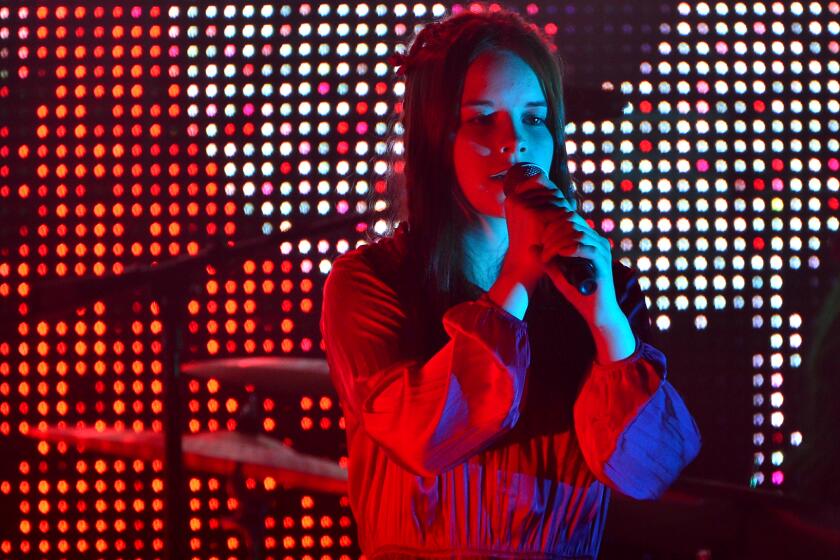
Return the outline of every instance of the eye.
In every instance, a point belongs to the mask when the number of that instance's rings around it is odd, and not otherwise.
[[[468,123],[481,125],[490,124],[492,120],[492,115],[477,115],[467,120]]]
[[[546,119],[533,114],[529,114],[524,117],[525,122],[530,125],[535,126],[541,126],[546,124]]]

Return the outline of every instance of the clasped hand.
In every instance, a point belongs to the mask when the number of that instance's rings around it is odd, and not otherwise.
[[[556,287],[578,311],[592,328],[608,328],[614,321],[620,321],[623,315],[617,302],[613,280],[611,247],[609,240],[598,234],[581,215],[576,212],[576,204],[564,197],[563,192],[543,173],[532,177],[518,185],[514,193],[526,207],[537,213],[542,225],[541,241],[539,256],[544,271],[550,278]],[[581,257],[593,263],[597,288],[591,295],[583,295],[565,277],[556,257]]]

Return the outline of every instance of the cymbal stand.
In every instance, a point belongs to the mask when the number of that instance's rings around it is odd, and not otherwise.
[[[236,514],[230,519],[237,528],[244,540],[250,556],[253,560],[260,560],[264,559],[265,525],[265,520],[275,500],[257,486],[252,489],[248,487],[248,480],[242,471],[242,464],[237,464],[235,474],[228,481],[227,487],[228,493],[236,499],[239,506]],[[240,410],[237,419],[238,430],[246,434],[255,436],[260,434],[259,411],[259,403],[256,393],[249,387],[247,400]]]
[[[187,498],[184,480],[183,451],[182,446],[184,419],[180,366],[183,349],[183,327],[185,319],[184,312],[187,294],[190,286],[189,281],[159,293],[161,313],[163,321],[163,347],[167,362],[163,370],[164,431],[165,441],[164,453],[165,475],[165,488],[167,500],[165,530],[167,549],[165,555],[168,560],[188,558],[188,517]]]

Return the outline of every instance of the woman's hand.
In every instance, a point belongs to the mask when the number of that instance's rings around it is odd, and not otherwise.
[[[625,317],[617,302],[612,271],[612,255],[609,241],[594,231],[582,216],[570,209],[566,209],[563,215],[547,224],[544,232],[541,257],[545,270],[557,288],[593,328],[605,328]],[[582,258],[592,263],[595,273],[594,277],[597,287],[592,294],[584,295],[568,281],[562,271],[561,259],[574,258]]]
[[[576,206],[564,197],[563,192],[543,173],[532,177],[520,184],[514,193],[521,196],[522,204],[527,208],[526,212],[515,214],[514,220],[527,220],[524,229],[533,235],[539,230],[541,233],[533,251],[539,258],[542,270],[549,276],[557,288],[578,311],[592,328],[603,329],[617,323],[626,322],[626,318],[618,305],[613,281],[611,248],[608,240],[593,230],[583,217],[576,212]],[[595,270],[596,291],[589,295],[583,295],[564,277],[558,257],[579,257],[591,262]],[[523,228],[523,224],[514,222],[513,229],[508,218],[508,231]],[[534,242],[534,237],[527,237],[529,244]],[[514,205],[514,212],[520,209]]]
[[[534,176],[516,185],[515,189],[504,200],[504,208],[508,234],[508,247],[503,264],[502,271],[532,287],[544,272],[544,266],[540,258],[545,226],[552,213],[559,211],[550,205],[551,195],[546,185],[540,181],[540,176]]]

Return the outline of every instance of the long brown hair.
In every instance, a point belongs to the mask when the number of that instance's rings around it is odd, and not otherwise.
[[[406,293],[415,299],[411,306],[422,315],[428,332],[424,338],[427,354],[434,351],[447,340],[440,321],[447,308],[476,294],[476,287],[468,282],[462,270],[464,251],[461,240],[466,227],[476,218],[477,212],[463,194],[457,181],[453,158],[454,138],[459,125],[460,104],[465,77],[470,64],[481,54],[490,50],[508,51],[522,58],[535,73],[542,87],[548,106],[547,124],[554,140],[554,153],[548,175],[569,200],[578,200],[569,175],[565,145],[565,118],[562,91],[561,60],[553,54],[554,47],[543,33],[515,12],[485,8],[481,11],[467,11],[427,25],[416,35],[407,54],[391,58],[399,67],[398,73],[406,79],[400,123],[403,129],[402,174],[397,161],[389,178],[390,220],[408,220],[410,228],[408,236],[408,262],[404,264],[407,280],[415,287]],[[400,137],[394,133],[390,146]]]

